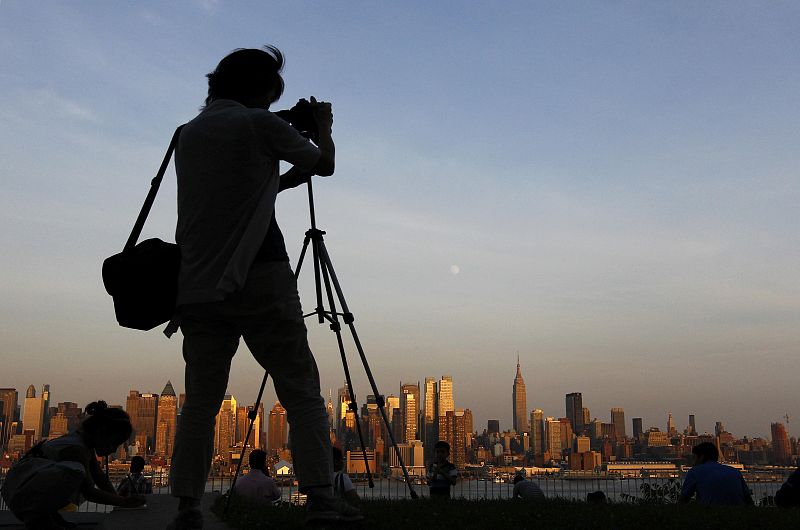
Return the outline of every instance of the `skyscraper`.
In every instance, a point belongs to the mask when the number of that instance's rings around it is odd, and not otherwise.
[[[155,454],[171,458],[173,450],[177,420],[177,397],[170,380],[168,381],[163,390],[158,401]]]
[[[580,392],[574,392],[566,395],[566,417],[569,419],[575,433],[579,434],[583,434],[585,427],[583,414],[582,395]]]
[[[231,447],[235,446],[237,400],[231,395],[225,395],[215,421],[215,454],[223,455],[228,453]]]
[[[632,428],[633,432],[632,434],[635,440],[639,441],[642,439],[643,429],[643,423],[642,418],[632,418]]]
[[[420,409],[420,387],[418,383],[416,384],[401,384],[400,395],[400,409],[403,420],[403,432],[402,441],[408,443],[414,440],[420,439],[417,432],[418,416]]]
[[[269,414],[268,431],[268,450],[272,451],[281,449],[286,446],[287,440],[288,426],[287,422],[286,411],[280,402],[276,401]]]
[[[422,431],[424,457],[426,462],[431,461],[434,455],[434,445],[438,439],[438,419],[437,396],[436,379],[433,377],[426,377],[423,390],[424,394],[423,401],[424,412],[423,419]]]
[[[791,462],[791,447],[787,432],[783,423],[771,423],[772,444],[774,457],[774,463],[778,465],[789,465]]]
[[[132,439],[139,444],[139,449],[142,454],[152,454],[155,449],[156,435],[156,425],[158,406],[158,395],[150,393],[140,393],[135,390],[131,390],[126,400],[126,410],[130,417],[133,428]]]
[[[695,415],[690,413],[689,418],[689,434],[692,435],[697,435],[696,424]]]
[[[438,406],[438,414],[440,417],[445,415],[447,411],[455,411],[454,400],[454,388],[452,376],[447,375],[443,375],[438,383],[438,394],[437,398]]]
[[[33,442],[36,443],[41,439],[43,431],[43,424],[45,411],[44,408],[44,399],[36,396],[35,386],[30,385],[27,390],[24,404],[23,417],[23,429],[33,431]]]
[[[12,388],[0,388],[0,449],[5,448],[11,435],[11,425],[19,419],[16,416],[16,412],[18,397],[18,393],[16,389]]]
[[[527,409],[526,388],[521,372],[520,364],[518,355],[516,370],[516,374],[513,385],[512,394],[513,418],[513,427],[516,432],[521,434],[528,431]]]
[[[530,430],[531,447],[535,455],[542,454],[546,447],[544,439],[544,417],[542,409],[535,409],[531,412],[530,419],[531,417]]]
[[[42,388],[42,395],[41,395],[43,411],[42,424],[42,437],[45,438],[49,436],[50,405],[50,384],[44,384]]]
[[[624,409],[619,407],[611,409],[611,421],[614,425],[616,438],[618,440],[622,440],[626,438],[625,420],[624,413]]]
[[[668,435],[669,436],[673,436],[677,434],[677,430],[675,426],[674,420],[671,412],[668,412],[667,428],[666,431]]]
[[[544,422],[546,452],[549,451],[554,459],[560,459],[562,449],[561,444],[562,437],[561,432],[562,423],[558,420],[551,417],[547,417]]]

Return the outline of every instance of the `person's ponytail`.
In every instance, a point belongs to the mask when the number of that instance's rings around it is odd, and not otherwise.
[[[105,401],[100,400],[89,404],[84,409],[87,416],[83,421],[81,425],[81,430],[89,435],[94,436],[100,434],[109,436],[115,441],[121,443],[130,438],[133,431],[129,415],[120,408],[110,408]]]

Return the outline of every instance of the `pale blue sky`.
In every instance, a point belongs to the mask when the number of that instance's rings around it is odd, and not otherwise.
[[[29,2],[5,0],[0,3],[0,272],[0,386],[52,385],[54,400],[122,402],[129,388],[159,392],[169,378],[183,391],[180,338],[119,329],[100,277],[101,262],[122,247],[174,126],[193,117],[205,97],[205,75],[229,50],[273,43],[287,54],[285,94],[276,109],[311,95],[334,102],[337,173],[317,186],[319,220],[382,392],[395,394],[401,383],[452,373],[457,405],[473,409],[478,429],[491,417],[510,427],[512,386],[518,350],[528,388],[528,406],[563,417],[565,393],[580,390],[592,415],[608,421],[610,407],[620,406],[649,425],[664,427],[668,410],[682,427],[693,412],[702,430],[721,419],[734,434],[769,434],[769,423],[788,413],[799,418],[797,375],[800,371],[800,183],[798,179],[800,8],[795,2],[269,2]],[[308,223],[303,191],[282,194],[277,211],[293,261]],[[342,377],[335,342],[327,328],[308,322],[325,389],[339,387]],[[174,173],[170,170],[143,236],[173,239],[175,217]],[[254,400],[261,374],[243,346],[233,369],[230,390],[242,401]],[[312,307],[312,286],[306,279],[300,285],[306,308]],[[362,403],[369,389],[360,375],[355,386]]]

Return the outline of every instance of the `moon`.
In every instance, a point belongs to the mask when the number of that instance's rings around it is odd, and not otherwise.
[[[460,270],[460,268],[458,265],[454,264],[450,266],[450,272],[452,275],[456,275],[459,274]]]

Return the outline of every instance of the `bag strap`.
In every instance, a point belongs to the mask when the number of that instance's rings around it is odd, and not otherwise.
[[[147,217],[152,206],[164,175],[169,164],[169,162],[174,151],[181,131],[184,126],[183,124],[175,130],[168,148],[157,174],[152,180],[150,189],[135,223],[132,231],[124,247],[123,252],[131,250],[136,244],[140,235]]]

